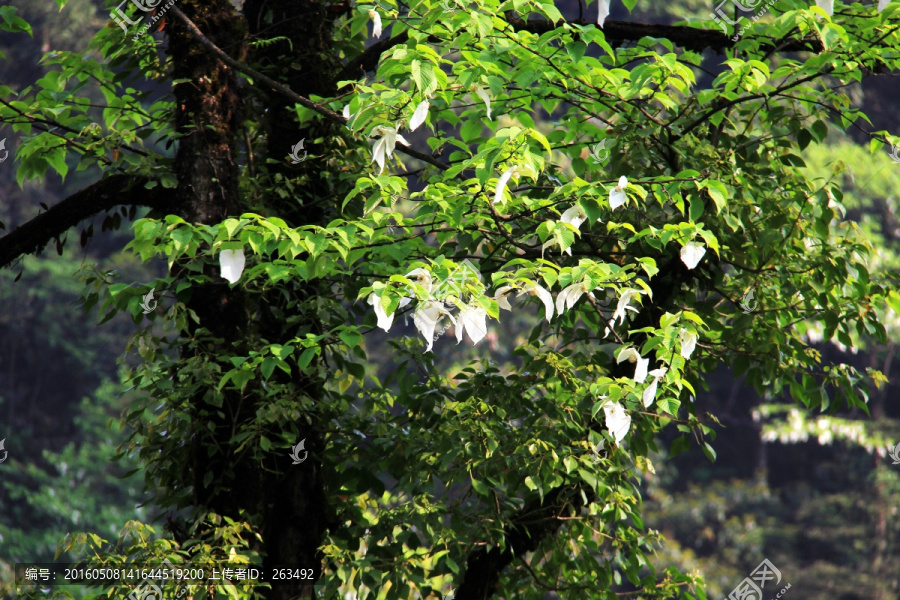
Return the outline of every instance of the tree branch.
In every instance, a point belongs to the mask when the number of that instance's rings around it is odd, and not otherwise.
[[[617,47],[628,41],[636,41],[646,37],[664,38],[685,49],[697,52],[709,49],[719,52],[736,44],[732,37],[720,31],[684,26],[658,25],[606,20],[602,29],[608,43],[613,47]],[[397,45],[405,43],[408,39],[408,30],[395,36],[375,43],[345,65],[336,77],[338,82],[362,77],[367,72],[375,69],[382,53]],[[554,22],[541,19],[524,20],[509,10],[505,16],[515,32],[528,31],[539,35],[561,27],[565,24],[584,26],[596,26],[596,22],[582,19],[577,19]],[[790,39],[784,40],[782,45],[770,44],[762,44],[760,48],[783,51],[802,51],[821,52],[824,48],[819,40],[802,40]],[[428,41],[435,42],[441,41],[432,35]]]
[[[314,102],[298,94],[287,87],[229,56],[205,36],[195,24],[176,7],[172,6],[170,10],[188,29],[198,42],[227,65],[236,70],[264,83],[276,91],[290,99],[324,116],[333,122],[344,125],[348,122],[343,116],[331,110],[325,106]],[[405,154],[423,161],[444,170],[449,169],[449,165],[441,162],[429,155],[417,151],[404,144],[397,143],[396,148]]]
[[[528,504],[513,518],[504,535],[504,543],[489,549],[482,547],[470,554],[462,583],[455,593],[456,600],[488,600],[497,590],[500,574],[515,558],[535,550],[542,541],[556,532],[562,522],[558,517],[570,509],[579,510],[584,502],[580,489],[576,486],[556,487],[545,496],[543,502],[537,501]],[[584,489],[590,502],[593,496],[592,490]]]
[[[337,82],[348,80],[356,80],[364,77],[366,72],[370,71],[374,71],[382,53],[397,45],[405,43],[408,39],[408,31],[403,32],[390,38],[382,40],[369,47],[360,54],[346,64],[338,74],[336,78]],[[342,87],[340,91],[346,91]]]
[[[136,206],[146,206],[159,209],[164,209],[171,193],[160,186],[149,190],[143,186],[152,179],[121,174],[105,178],[65,199],[22,225],[0,239],[0,268],[6,267],[22,255],[39,252],[51,240],[60,236],[83,220],[94,215],[119,205]]]

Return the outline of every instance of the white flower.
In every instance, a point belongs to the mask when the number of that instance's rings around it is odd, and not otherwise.
[[[379,296],[374,292],[368,296],[367,301],[368,304],[372,305],[375,311],[377,319],[377,327],[384,329],[387,333],[392,324],[394,316],[393,313],[389,315],[385,313],[384,309],[382,305],[380,296]]]
[[[517,174],[518,170],[518,166],[514,165],[504,171],[499,178],[493,202],[495,204],[504,200],[504,194],[507,184],[511,177]]]
[[[631,422],[631,418],[626,412],[624,408],[617,402],[607,403],[602,406],[606,416],[606,426],[614,438],[617,444],[623,439],[630,429]]]
[[[557,295],[556,304],[557,313],[561,315],[564,311],[564,307],[569,311],[579,299],[583,295],[586,293],[584,283],[576,283],[570,285],[564,289]]]
[[[373,36],[378,39],[382,34],[382,23],[381,18],[379,13],[373,9],[368,12],[369,17],[373,20],[374,24],[373,31]]]
[[[636,362],[636,370],[633,379],[638,383],[643,383],[646,379],[648,373],[649,359],[641,357],[637,350],[633,348],[627,348],[620,353],[616,364],[622,363],[626,358],[630,362]]]
[[[568,209],[562,214],[561,221],[570,224],[577,229],[581,227],[580,226],[587,218],[586,214],[582,207],[576,204]]]
[[[485,102],[487,110],[487,117],[490,121],[491,117],[491,103],[490,98],[487,92],[480,86],[476,86],[475,91],[476,95]]]
[[[817,6],[823,9],[829,16],[833,16],[834,8],[834,0],[816,0]]]
[[[877,8],[878,13],[881,13],[887,6],[891,1],[892,0],[879,0],[879,2]]]
[[[497,289],[496,294],[493,298],[496,302],[497,301],[500,308],[511,311],[513,309],[509,303],[507,296],[514,288],[510,286],[503,286]]]
[[[685,329],[680,329],[679,335],[681,342],[681,356],[686,359],[689,359],[695,349],[698,339],[698,335]]]
[[[639,295],[643,293],[643,291],[635,289],[625,289],[622,293],[618,301],[617,307],[612,317],[611,322],[612,322],[618,319],[620,324],[624,322],[628,310],[637,313],[637,309],[629,305],[632,298],[641,296]]]
[[[350,108],[350,104],[348,104],[344,106],[342,111],[342,115],[345,119],[349,121],[351,117]]]
[[[427,343],[426,352],[432,350],[434,339],[434,333],[437,323],[443,316],[447,316],[456,325],[456,321],[450,313],[444,308],[443,303],[432,300],[426,300],[419,305],[414,314],[414,323],[419,332],[423,335]]]
[[[467,332],[474,345],[486,336],[487,332],[486,320],[487,314],[486,310],[479,306],[465,306],[460,309],[459,319],[456,324],[456,336],[459,344],[462,341],[463,331]]]
[[[373,147],[373,157],[371,162],[377,162],[380,168],[379,175],[383,172],[386,158],[390,158],[393,154],[397,141],[409,146],[409,142],[400,135],[397,129],[393,128],[380,126],[379,129],[383,132],[383,136],[377,140]]]
[[[430,105],[429,100],[423,100],[416,108],[411,118],[409,125],[410,131],[414,131],[425,121]]]
[[[625,204],[628,199],[627,194],[623,191],[629,185],[626,176],[621,176],[616,187],[611,190],[609,194],[610,209],[615,209]]]
[[[609,8],[610,4],[610,0],[598,0],[598,17],[597,24],[602,28],[606,19],[610,12]]]
[[[394,318],[394,314],[387,315],[382,304],[382,299],[374,292],[367,298],[367,303],[373,306],[378,321],[377,326],[387,332],[391,326]],[[408,298],[401,298],[400,301],[399,307],[404,307],[409,304],[411,300]]]
[[[702,244],[692,241],[684,245],[681,250],[680,255],[682,262],[686,265],[688,269],[694,269],[706,253],[706,249]]]
[[[518,296],[525,294],[536,296],[542,301],[545,307],[545,317],[549,324],[554,314],[552,294],[544,288],[538,284],[533,282],[529,282],[530,287],[519,292]]]
[[[422,268],[417,268],[406,274],[406,278],[409,279],[415,278],[417,283],[425,288],[426,292],[430,293],[432,289],[432,277],[430,272]]]
[[[649,407],[655,397],[657,391],[659,379],[665,376],[667,368],[663,367],[650,371],[648,374],[653,377],[653,381],[647,386],[642,395],[642,401],[645,408]]]
[[[576,204],[568,209],[562,214],[561,221],[570,224],[577,229],[579,229],[581,224],[587,219],[586,213],[580,205]]]
[[[245,257],[242,249],[230,250],[221,250],[219,257],[221,276],[233,284],[239,280],[245,265]]]

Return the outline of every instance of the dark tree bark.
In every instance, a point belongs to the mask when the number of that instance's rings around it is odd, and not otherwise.
[[[244,59],[242,52],[235,52],[245,41],[244,22],[225,0],[201,9],[197,1],[182,6],[183,16],[172,29],[170,51],[176,66],[175,77],[188,78],[201,84],[176,88],[179,106],[178,129],[189,142],[179,147],[179,212],[185,219],[212,224],[257,207],[238,197],[236,155],[242,127],[240,93],[234,70],[225,63]],[[316,456],[324,443],[313,422],[302,424],[310,455],[301,468],[293,467],[287,453],[261,465],[236,455],[229,447],[234,424],[252,421],[265,398],[226,394],[225,418],[214,420],[215,432],[206,432],[205,423],[198,424],[194,441],[193,479],[196,505],[236,519],[249,517],[262,533],[262,545],[257,546],[268,569],[278,565],[321,570],[320,547],[329,524],[323,474]],[[266,144],[246,151],[259,154],[261,188],[276,189],[275,174],[283,180],[306,177],[301,194],[284,201],[277,193],[258,200],[266,213],[280,216],[293,226],[321,222],[326,211],[316,201],[331,194],[324,181],[311,176],[324,166],[314,153],[297,166],[285,160],[293,145],[305,137],[309,140],[326,135],[344,120],[338,117],[300,129],[296,124],[297,95],[328,95],[334,91],[330,81],[337,64],[331,69],[314,57],[326,55],[331,39],[331,19],[320,4],[279,0],[262,4],[251,0],[243,7],[253,35],[264,29],[266,38],[284,35],[293,41],[293,54],[288,44],[276,44],[250,58],[260,69],[273,71],[269,88],[285,86],[278,75],[286,70],[289,93],[250,92],[245,105],[252,121],[262,123]],[[285,343],[303,333],[276,317],[288,309],[279,289],[255,301],[224,284],[213,284],[194,290],[191,305],[204,325],[222,340],[221,349],[231,352],[262,337],[273,343]],[[313,584],[274,585],[267,596],[274,600],[313,596]],[[294,387],[321,402],[320,383],[292,375]],[[310,297],[317,290],[294,283],[293,298]],[[203,485],[204,474],[213,470],[212,487]],[[305,315],[304,326],[316,323],[316,315]],[[214,447],[226,449],[210,457],[207,450]],[[311,65],[306,71],[291,69],[296,64]],[[253,315],[260,316],[252,328],[249,324]],[[231,50],[230,56],[223,56],[223,46]],[[200,410],[202,393],[194,400]]]
[[[454,596],[454,600],[489,600],[497,591],[502,571],[512,563],[514,559],[535,550],[541,542],[555,534],[563,522],[559,517],[568,516],[579,511],[585,505],[580,486],[562,486],[555,489],[545,496],[543,502],[536,500],[523,507],[512,519],[505,533],[503,547],[481,548],[469,555],[463,579]],[[593,493],[589,490],[584,490],[589,501],[593,501]]]
[[[118,206],[144,206],[164,210],[168,205],[168,199],[172,192],[158,185],[150,190],[144,186],[151,179],[124,175],[114,175],[103,179],[58,203],[0,239],[0,268],[8,266],[23,255],[39,252],[51,241],[60,237],[81,221]]]

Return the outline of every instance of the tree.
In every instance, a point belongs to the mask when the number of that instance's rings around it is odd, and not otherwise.
[[[226,0],[183,0],[155,10],[165,21],[162,58],[152,38],[111,26],[98,32],[87,52],[49,57],[58,69],[2,106],[0,117],[24,135],[16,156],[19,180],[42,177],[50,166],[65,177],[70,162],[104,171],[98,181],[0,239],[0,265],[39,249],[87,216],[125,205],[150,207],[150,216],[136,220],[130,249],[143,260],[165,255],[170,273],[154,282],[113,283],[100,271],[87,279],[86,303],[107,318],[127,311],[140,327],[133,345],[144,360],[128,377],[156,417],[139,408],[124,417],[159,507],[192,510],[163,540],[149,540],[136,522],[123,530],[124,555],[98,548],[105,560],[231,561],[314,568],[326,595],[351,592],[360,598],[424,598],[454,589],[457,600],[540,597],[548,588],[599,599],[638,589],[644,597],[705,597],[698,580],[672,569],[658,573],[646,555],[656,537],[643,526],[637,473],[654,469],[648,457],[667,425],[681,432],[668,449],[675,454],[695,441],[714,459],[715,417],[697,410],[692,399],[716,365],[729,364],[761,392],[788,389],[794,400],[815,411],[867,405],[862,380],[883,381],[878,370],[823,364],[801,336],[803,323],[822,322],[824,337],[852,346],[852,330],[886,339],[878,310],[900,307],[895,281],[866,263],[873,248],[853,222],[843,219],[841,186],[809,178],[799,153],[835,128],[859,127],[866,117],[843,92],[844,86],[897,68],[899,5],[821,7],[785,0],[745,30],[723,33],[716,23],[657,25],[589,18],[573,6],[566,17],[551,3],[438,3],[358,5],[246,0],[240,10]],[[478,342],[509,313],[542,315],[525,338],[495,337],[508,356],[498,365]],[[430,349],[436,329],[448,323],[475,344],[459,369],[441,368]],[[193,597],[227,593],[271,598],[312,597],[312,581],[287,587],[191,585]],[[383,377],[372,369],[376,326],[387,331],[394,367]],[[106,96],[102,118],[80,99],[80,85],[92,84]],[[161,98],[128,87],[143,75],[171,93]],[[868,131],[872,152],[900,140],[884,131]],[[410,315],[423,339],[400,337],[400,314]],[[141,302],[150,289],[166,292],[147,318]],[[309,456],[297,466],[289,458],[301,440]],[[5,9],[6,30],[27,28]],[[408,214],[395,209],[401,199],[415,204]],[[84,536],[67,545],[99,546]]]

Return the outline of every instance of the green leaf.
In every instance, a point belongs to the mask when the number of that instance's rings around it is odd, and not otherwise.
[[[673,440],[671,445],[669,455],[671,459],[682,453],[686,451],[690,446],[690,439],[687,435],[683,435]]]
[[[261,371],[263,375],[265,380],[268,380],[271,376],[278,361],[278,359],[272,357],[268,357],[264,359],[261,365]]]
[[[715,451],[709,443],[704,441],[701,448],[706,456],[711,462],[715,462],[717,456]]]
[[[411,62],[411,70],[412,78],[420,92],[425,96],[428,96],[437,89],[437,81],[434,72],[433,65],[429,62],[423,62],[416,59]]]
[[[589,486],[593,489],[596,489],[598,482],[597,477],[592,473],[584,469],[578,469],[578,473],[582,480]]]
[[[65,146],[59,146],[49,151],[45,156],[47,161],[57,172],[63,180],[68,172],[68,168],[66,164],[66,150]]]
[[[362,340],[362,335],[358,331],[354,330],[343,330],[338,333],[341,340],[346,344],[352,349],[360,344]]]
[[[308,366],[316,354],[315,348],[306,348],[301,354],[297,361],[298,366],[301,371],[305,370]]]
[[[708,193],[716,205],[717,210],[717,214],[720,213],[725,206],[727,197],[727,189],[725,185],[718,181],[706,180],[705,185]]]
[[[0,17],[3,21],[0,24],[0,29],[12,33],[24,32],[33,38],[33,33],[30,25],[23,19],[16,15],[16,7],[8,6],[0,7]]]

